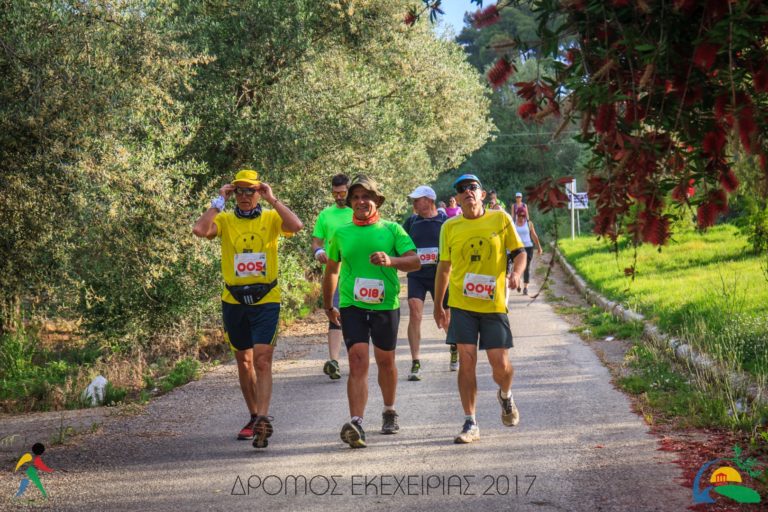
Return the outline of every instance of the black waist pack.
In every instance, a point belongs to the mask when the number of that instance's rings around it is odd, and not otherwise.
[[[264,298],[278,283],[277,278],[270,283],[262,283],[239,286],[235,286],[225,285],[227,289],[238,302],[242,304],[251,305],[256,304]]]

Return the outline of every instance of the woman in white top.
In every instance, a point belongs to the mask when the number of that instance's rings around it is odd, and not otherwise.
[[[528,296],[528,288],[530,277],[530,270],[533,254],[534,242],[537,248],[538,255],[542,255],[543,251],[538,237],[535,231],[533,223],[529,218],[527,207],[523,206],[516,209],[516,215],[514,224],[517,232],[521,240],[524,245],[527,256],[527,262],[523,277],[523,286],[522,293]],[[521,291],[519,286],[517,292]]]

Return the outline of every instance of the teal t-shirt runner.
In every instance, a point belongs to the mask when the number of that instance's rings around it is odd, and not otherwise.
[[[372,310],[392,310],[400,308],[399,299],[400,285],[396,268],[378,266],[370,263],[370,255],[375,252],[384,252],[390,256],[400,256],[409,251],[415,251],[416,247],[410,237],[399,224],[383,220],[368,226],[358,226],[352,223],[339,227],[331,239],[327,253],[329,259],[342,263],[339,276],[340,308],[352,306]]]

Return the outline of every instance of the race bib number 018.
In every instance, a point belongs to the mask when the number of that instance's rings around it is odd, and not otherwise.
[[[495,276],[467,273],[464,278],[463,285],[463,296],[486,300],[493,300],[495,295],[496,281]]]
[[[384,300],[385,292],[384,281],[375,279],[356,278],[354,286],[354,300],[366,303],[377,304],[382,303]]]
[[[239,253],[235,254],[234,265],[236,277],[253,276],[261,277],[266,276],[267,265],[266,262],[266,253],[260,252],[258,253]]]
[[[438,253],[438,249],[436,246],[431,248],[418,248],[417,253],[419,260],[422,265],[434,265],[437,263]]]

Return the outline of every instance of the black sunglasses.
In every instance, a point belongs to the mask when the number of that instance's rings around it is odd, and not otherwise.
[[[255,189],[251,188],[238,187],[234,189],[236,194],[240,194],[248,196],[252,196],[256,191]]]
[[[457,193],[462,193],[468,190],[473,192],[478,190],[482,188],[481,187],[480,185],[476,183],[470,183],[468,184],[457,184],[456,189]]]

